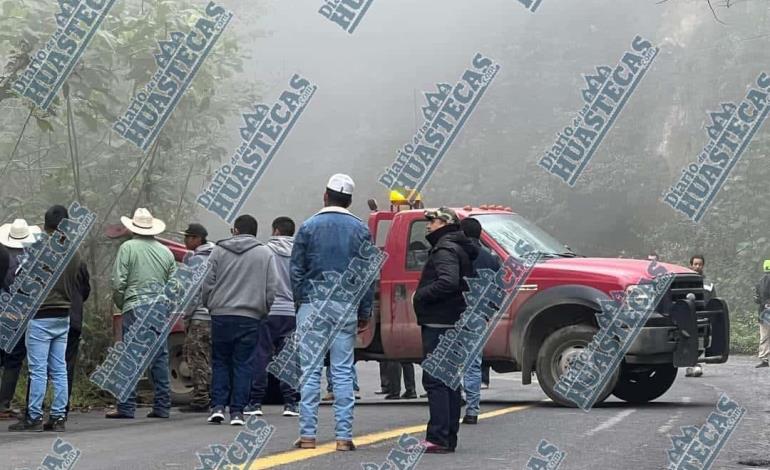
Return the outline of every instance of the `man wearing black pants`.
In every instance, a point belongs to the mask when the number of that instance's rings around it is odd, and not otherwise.
[[[251,360],[255,365],[254,375],[251,387],[248,406],[244,410],[245,415],[263,416],[261,406],[266,393],[268,382],[267,367],[273,356],[283,349],[285,341],[294,333],[296,326],[295,304],[290,280],[290,264],[295,224],[290,217],[278,217],[272,223],[272,235],[266,245],[273,253],[277,274],[277,288],[274,300],[267,317],[260,327],[259,339]],[[284,404],[283,416],[292,417],[300,416],[297,409],[298,393],[287,383],[280,380],[280,388]]]
[[[413,399],[417,398],[416,391],[416,386],[414,370],[414,365],[410,362],[388,361],[383,361],[382,365],[386,370],[387,380],[385,389],[387,394],[384,398],[388,400],[403,399]],[[403,372],[405,391],[403,395],[400,395],[402,370]]]
[[[470,277],[473,273],[472,261],[478,256],[478,250],[460,229],[458,216],[450,209],[442,207],[437,210],[429,210],[424,213],[427,219],[426,238],[432,247],[413,298],[413,303],[418,323],[421,327],[423,353],[426,357],[438,346],[441,336],[453,328],[454,323],[459,320],[466,307],[463,291],[468,289],[464,277]],[[425,453],[441,453],[454,452],[457,442],[461,409],[461,395],[459,387],[454,390],[424,370],[422,378],[424,387],[428,394],[430,417],[426,430]]]

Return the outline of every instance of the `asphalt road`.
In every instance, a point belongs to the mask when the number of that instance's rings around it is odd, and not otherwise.
[[[723,391],[748,411],[722,450],[712,469],[770,468],[770,384],[770,368],[754,369],[756,359],[747,357],[733,357],[726,365],[706,365],[703,378],[685,378],[682,370],[673,388],[656,402],[642,406],[633,406],[612,398],[587,413],[580,410],[557,407],[548,401],[537,385],[521,386],[519,374],[492,375],[492,387],[482,392],[482,418],[476,426],[462,425],[456,454],[423,456],[418,468],[465,469],[522,469],[541,439],[546,439],[567,453],[560,469],[661,469],[667,466],[667,451],[671,446],[670,436],[682,426],[703,424]],[[184,414],[174,411],[170,420],[154,420],[142,417],[131,421],[104,420],[102,412],[74,413],[67,424],[67,432],[59,435],[81,450],[81,456],[75,467],[79,470],[101,469],[194,469],[198,463],[194,453],[216,443],[229,444],[242,428],[206,425],[204,414]],[[382,463],[402,431],[421,437],[427,417],[426,399],[385,403],[374,391],[380,389],[376,362],[358,364],[363,398],[357,406],[354,432],[359,449],[355,452],[334,452],[333,447],[333,422],[330,406],[321,406],[319,442],[330,443],[315,450],[293,450],[290,443],[297,437],[297,418],[281,417],[279,406],[265,406],[265,419],[277,428],[260,457],[250,469],[280,467],[290,469],[360,469],[362,462]],[[4,423],[0,423],[0,469],[38,468],[57,436],[52,433],[9,433]],[[763,465],[751,467],[738,462],[749,460],[767,460]],[[136,416],[143,416],[148,410],[140,409]]]

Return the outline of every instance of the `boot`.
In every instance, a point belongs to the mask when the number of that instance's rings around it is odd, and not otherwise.
[[[10,410],[12,401],[20,374],[21,370],[19,369],[4,369],[2,375],[2,379],[0,382],[0,411]]]

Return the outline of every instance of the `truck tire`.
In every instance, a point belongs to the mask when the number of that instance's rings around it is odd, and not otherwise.
[[[185,335],[184,332],[176,332],[170,334],[168,339],[169,357],[169,376],[172,406],[184,405],[189,404],[192,399],[192,381],[189,368],[184,357],[183,348]]]
[[[555,386],[559,379],[566,371],[570,362],[590,343],[598,330],[594,327],[589,325],[571,325],[557,330],[551,333],[542,344],[538,352],[536,364],[536,373],[541,388],[552,401],[563,406],[574,408],[578,406],[571,401],[566,399],[555,391]],[[604,401],[614,389],[618,378],[618,372],[615,371],[597,400],[595,405]]]
[[[656,399],[664,394],[671,387],[674,382],[678,372],[677,368],[670,364],[662,364],[638,366],[631,366],[624,363],[616,386],[613,390],[613,395],[620,399],[630,403],[645,403]]]

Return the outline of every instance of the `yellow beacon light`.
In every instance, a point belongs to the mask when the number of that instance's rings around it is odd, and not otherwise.
[[[422,200],[420,194],[411,190],[394,190],[396,189],[390,191],[390,197],[389,197],[391,205],[410,205],[410,201],[412,203]],[[412,201],[408,200],[410,195],[415,195]]]
[[[407,206],[411,209],[418,209],[423,207],[420,194],[416,190],[410,189],[391,189],[389,198],[391,207],[391,211],[398,211],[400,206]]]

